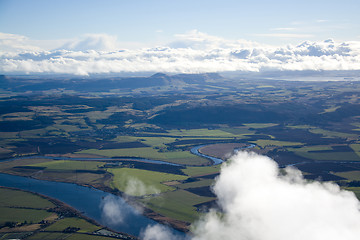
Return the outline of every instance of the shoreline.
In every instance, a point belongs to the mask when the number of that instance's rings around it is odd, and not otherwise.
[[[134,240],[138,240],[139,238],[127,233],[117,231],[105,226],[104,226],[93,219],[84,215],[79,211],[73,207],[55,198],[50,197],[46,195],[38,193],[33,191],[25,190],[19,188],[13,187],[0,186],[0,188],[1,188],[20,191],[30,193],[45,199],[49,201],[55,205],[55,208],[58,208],[64,210],[72,215],[77,218],[83,219],[88,222],[94,225],[101,227],[101,229],[103,229],[111,231],[115,233],[124,235],[129,239]],[[93,235],[98,235],[96,234],[90,234]]]
[[[25,175],[27,174],[17,174],[9,173],[4,171],[0,171],[0,173],[17,176],[25,177],[43,181],[57,182],[74,184],[85,187],[92,188],[111,194],[118,196],[122,198],[130,205],[136,209],[140,208],[143,210],[141,214],[161,224],[169,226],[181,232],[185,233],[189,232],[190,223],[181,221],[164,216],[146,207],[142,204],[135,200],[137,197],[130,196],[118,190],[111,189],[110,187],[100,185],[96,185],[81,183],[76,183],[69,181],[50,180],[46,179],[37,178],[30,176]],[[30,192],[46,198],[52,199],[63,204],[65,206],[67,206],[72,209],[79,214],[85,219],[89,219],[97,225],[102,226],[111,230],[112,231],[117,232],[114,230],[108,227],[106,227],[96,222],[95,220],[85,216],[80,212],[71,206],[55,198],[48,197],[48,196],[37,193],[36,192],[28,191]],[[133,237],[132,235],[121,232],[117,233],[125,234]],[[15,189],[23,191],[27,191],[22,189],[14,188]]]

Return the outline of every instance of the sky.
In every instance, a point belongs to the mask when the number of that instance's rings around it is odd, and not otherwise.
[[[111,56],[115,60],[112,67],[108,57],[97,56],[102,65],[106,65],[105,70],[97,70],[97,72],[145,71],[154,71],[155,65],[160,65],[159,69],[168,72],[196,72],[211,71],[216,59],[207,64],[192,61],[196,59],[207,59],[214,54],[214,50],[223,51],[225,48],[228,52],[215,57],[226,63],[231,62],[231,52],[247,50],[253,53],[255,48],[265,52],[272,51],[273,56],[277,48],[286,49],[298,46],[305,42],[318,46],[331,39],[335,45],[350,44],[346,52],[358,54],[360,37],[360,16],[358,12],[360,5],[359,0],[305,0],[299,1],[269,0],[227,0],[217,1],[211,0],[183,1],[153,0],[64,0],[60,1],[46,0],[0,0],[0,55],[0,73],[66,73],[84,75],[94,73],[88,70],[92,67],[76,58],[55,51],[65,50],[74,52],[76,56],[87,51],[113,51],[126,50],[132,56]],[[259,67],[259,58],[255,64],[253,59],[245,63],[246,67],[233,66],[214,70],[219,71],[248,70],[260,71],[271,68],[281,70],[266,52],[265,57],[272,63]],[[314,69],[337,69],[342,70],[353,69],[359,59],[350,59],[342,59],[340,66],[324,62]],[[147,58],[146,49],[170,48],[169,56],[153,56],[158,62]],[[131,62],[131,68],[120,67],[119,61],[126,59]],[[72,69],[66,61],[76,61],[78,71]],[[53,61],[55,55],[64,60],[62,65]],[[94,55],[83,54],[82,59],[94,59]],[[42,53],[41,61],[29,54],[38,55]],[[202,49],[203,53],[190,53],[189,49],[198,51]],[[289,67],[289,69],[303,69],[303,66]],[[175,65],[174,62],[179,63],[177,67],[164,65]],[[14,55],[25,52],[29,55]],[[45,51],[52,52],[51,58]]]

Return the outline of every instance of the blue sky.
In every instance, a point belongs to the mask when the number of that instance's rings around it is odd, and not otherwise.
[[[354,0],[271,0],[148,0],[0,0],[0,74],[32,74],[53,73],[85,75],[97,73],[146,72],[187,73],[238,71],[329,70],[360,70],[360,0]]]
[[[360,40],[360,0],[304,0],[300,1],[266,0],[247,0],[243,1],[229,0],[214,1],[210,0],[108,0],[64,0],[60,1],[48,0],[0,0],[0,32],[22,35],[37,40],[71,39],[84,34],[92,34],[103,33],[116,36],[119,41],[153,43],[170,40],[175,34],[180,34],[194,29],[212,35],[230,39],[246,39],[271,44],[298,43],[304,40],[324,40],[330,38],[343,41]]]

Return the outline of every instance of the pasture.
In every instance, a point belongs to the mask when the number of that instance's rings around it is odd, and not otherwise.
[[[162,182],[166,182],[178,180],[184,180],[188,178],[188,176],[179,175],[157,172],[137,169],[123,168],[119,168],[115,169],[108,169],[108,171],[114,175],[111,185],[115,188],[130,195],[136,196],[140,196],[153,194],[157,194],[161,192],[165,192],[175,190],[173,187],[162,184]]]

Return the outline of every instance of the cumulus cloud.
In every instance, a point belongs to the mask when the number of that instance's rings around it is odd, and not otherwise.
[[[163,225],[155,224],[157,225],[150,225],[140,234],[141,239],[146,240],[183,240],[188,239],[190,240],[190,237],[185,237],[181,235],[177,235],[173,232],[167,227]]]
[[[352,192],[341,190],[338,185],[332,183],[310,182],[306,181],[298,170],[291,168],[286,168],[284,173],[280,172],[277,164],[268,157],[246,152],[240,152],[234,156],[222,167],[220,175],[213,188],[217,196],[221,212],[212,210],[194,225],[192,240],[216,240],[220,239],[253,240],[321,240],[325,239],[330,240],[355,240],[359,238],[360,232],[360,203]],[[147,228],[148,239],[172,239],[167,231],[159,227],[152,226]],[[159,232],[158,238],[154,237],[155,232]]]
[[[90,50],[101,51],[112,51],[116,49],[117,49],[117,37],[106,34],[87,34],[82,37],[82,38],[67,42],[61,47],[59,48],[61,49],[73,51],[86,51]]]
[[[195,30],[182,34],[175,35],[175,40],[165,45],[152,48],[140,48],[119,50],[116,38],[105,34],[87,35],[77,40],[68,42],[60,48],[50,51],[39,50],[28,45],[25,37],[5,34],[0,35],[0,73],[6,74],[17,73],[26,73],[30,74],[51,73],[86,75],[98,73],[145,72],[190,73],[235,71],[252,71],[257,72],[261,71],[304,70],[360,70],[360,41],[344,42],[338,42],[331,40],[320,42],[304,42],[296,46],[291,45],[280,47],[276,47],[243,40],[230,40],[210,35]],[[9,40],[13,38],[17,41]]]
[[[340,190],[339,186],[331,183],[309,182],[305,181],[298,170],[291,168],[285,169],[286,175],[280,174],[277,164],[267,157],[245,152],[240,152],[230,160],[229,164],[222,168],[221,174],[214,187],[214,191],[218,197],[220,205],[223,211],[221,214],[213,211],[206,215],[203,220],[196,224],[194,240],[213,239],[275,240],[302,239],[314,240],[321,239],[342,239],[353,240],[358,239],[360,232],[360,221],[359,202],[353,193]]]
[[[3,53],[10,52],[14,52],[35,51],[39,51],[42,49],[31,44],[30,40],[27,37],[15,34],[3,33],[0,32],[0,52],[5,52]]]
[[[125,193],[129,195],[136,196],[141,196],[151,194],[156,194],[160,193],[160,190],[159,190],[153,186],[149,185],[150,186],[146,186],[143,182],[136,178],[132,177],[128,177],[126,183]]]
[[[115,226],[115,225],[123,223],[126,218],[126,216],[130,213],[131,209],[132,208],[130,208],[124,204],[124,200],[120,198],[116,197],[112,195],[107,195],[102,201],[100,207],[102,211],[102,220],[109,224],[110,225]]]

